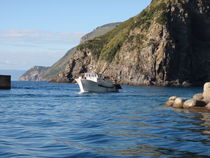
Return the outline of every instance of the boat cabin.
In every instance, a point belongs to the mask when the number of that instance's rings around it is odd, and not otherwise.
[[[90,80],[97,82],[98,77],[99,78],[98,74],[94,73],[83,73],[81,77],[81,79],[85,79]]]

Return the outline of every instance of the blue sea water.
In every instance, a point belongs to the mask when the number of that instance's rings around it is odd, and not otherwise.
[[[192,112],[184,110],[178,110],[167,107],[163,105],[169,96],[175,95],[190,98],[194,94],[202,91],[202,88],[174,88],[152,87],[141,87],[123,86],[123,88],[119,93],[89,94],[79,94],[79,89],[77,85],[73,84],[56,84],[44,82],[12,82],[12,90],[0,90],[0,158],[119,158],[156,157],[167,158],[172,157],[197,158],[210,157],[210,113],[206,112]]]

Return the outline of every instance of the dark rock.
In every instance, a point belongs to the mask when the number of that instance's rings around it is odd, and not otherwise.
[[[202,101],[196,100],[196,107],[204,107],[208,104],[204,101]]]

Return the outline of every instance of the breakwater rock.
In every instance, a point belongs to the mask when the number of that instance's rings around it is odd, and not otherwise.
[[[175,108],[182,108],[186,109],[195,108],[202,108],[208,110],[210,110],[210,82],[208,82],[204,84],[203,93],[199,93],[194,95],[192,98],[187,100],[183,98],[174,96],[171,96],[165,104],[167,106],[169,106]]]

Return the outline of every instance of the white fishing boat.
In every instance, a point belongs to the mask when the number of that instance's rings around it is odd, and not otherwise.
[[[90,92],[102,93],[107,92],[119,92],[117,91],[122,88],[121,87],[119,84],[115,84],[109,77],[102,77],[102,76],[95,73],[83,73],[79,78],[75,79],[78,84],[80,88],[80,91],[81,93]]]

